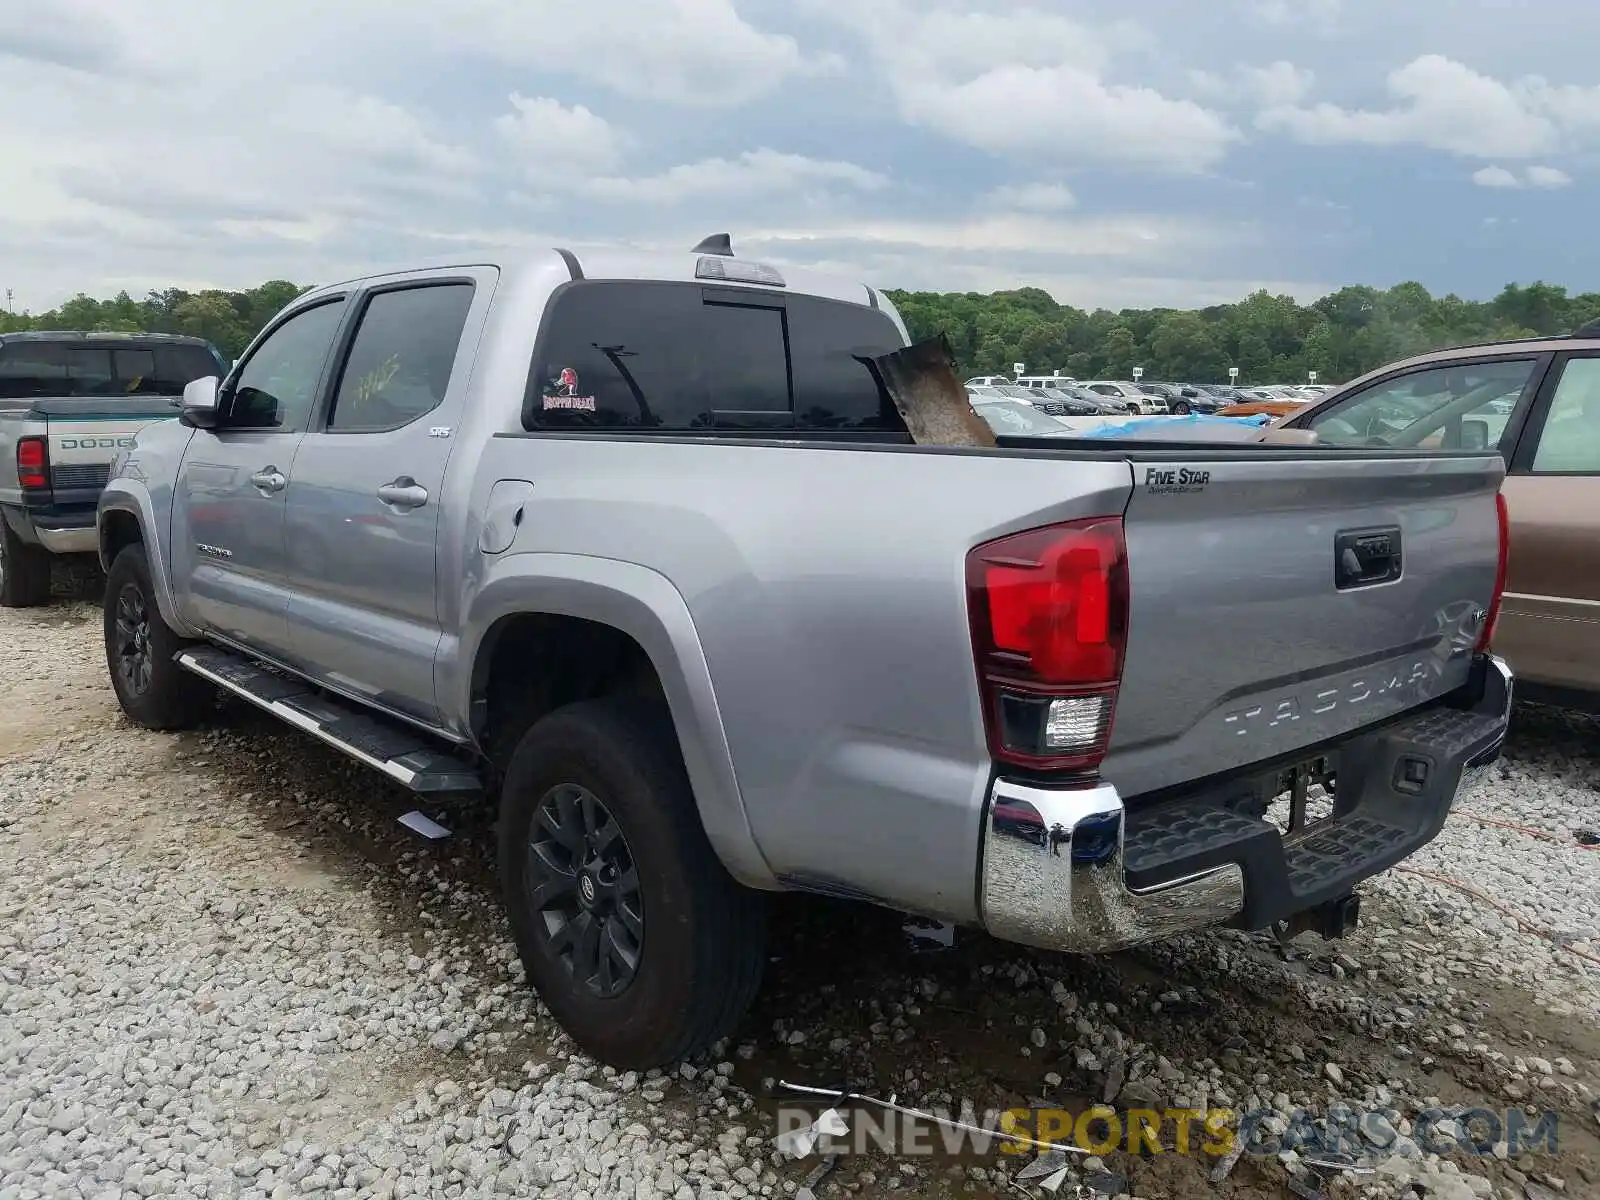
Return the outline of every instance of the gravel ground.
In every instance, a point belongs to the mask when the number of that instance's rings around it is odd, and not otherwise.
[[[1365,889],[1362,926],[1339,943],[1300,938],[1286,958],[1268,938],[1222,932],[1092,961],[1037,954],[962,933],[951,950],[914,950],[892,914],[787,898],[776,904],[774,959],[762,997],[734,1043],[666,1075],[618,1075],[578,1056],[522,985],[488,870],[492,830],[484,812],[439,813],[456,836],[427,844],[394,825],[407,797],[329,751],[251,711],[225,706],[212,729],[184,736],[144,733],[123,721],[104,679],[97,605],[73,599],[44,610],[0,611],[8,664],[0,699],[0,1197],[503,1196],[689,1198],[797,1195],[820,1162],[785,1160],[773,1147],[776,1079],[855,1089],[923,1108],[1082,1107],[1108,1099],[1123,1107],[1220,1106],[1264,1113],[1267,1133],[1342,1106],[1372,1112],[1348,1150],[1365,1174],[1318,1166],[1315,1147],[1242,1157],[1213,1185],[1217,1159],[1198,1152],[1072,1157],[1062,1197],[1085,1185],[1133,1196],[1527,1198],[1600,1195],[1600,850],[1583,850],[1573,831],[1600,828],[1597,725],[1587,718],[1523,709],[1497,778],[1455,815],[1437,843]],[[1016,1180],[1033,1155],[845,1155],[815,1195],[1044,1196],[1039,1178]],[[1450,1150],[1451,1113],[1522,1106],[1559,1113],[1555,1151]],[[1441,1110],[1435,1144],[1423,1136],[1420,1113]]]

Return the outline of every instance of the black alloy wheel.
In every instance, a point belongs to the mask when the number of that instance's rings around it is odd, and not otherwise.
[[[612,814],[595,794],[579,784],[561,784],[543,794],[529,828],[524,884],[529,905],[543,927],[551,954],[564,964],[575,981],[600,998],[613,999],[627,990],[637,976],[643,947],[645,914],[638,873],[628,843]]]
[[[114,650],[117,671],[128,692],[141,697],[149,690],[153,671],[153,655],[149,614],[143,593],[135,583],[128,583],[118,594],[115,613],[115,628],[116,634]]]

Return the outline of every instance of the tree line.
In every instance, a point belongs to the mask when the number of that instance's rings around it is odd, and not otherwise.
[[[1600,316],[1600,291],[1569,296],[1565,287],[1540,282],[1508,285],[1490,301],[1469,301],[1453,294],[1435,297],[1420,283],[1404,282],[1388,289],[1348,286],[1306,305],[1262,289],[1234,303],[1191,309],[1161,308],[1087,311],[1059,304],[1042,289],[1030,287],[984,295],[975,293],[889,292],[915,340],[944,331],[967,374],[1010,373],[1014,363],[1025,363],[1028,374],[1048,374],[1059,369],[1075,379],[1130,379],[1134,368],[1142,366],[1145,379],[1203,383],[1228,381],[1228,368],[1238,367],[1240,383],[1302,382],[1314,370],[1320,382],[1342,382],[1391,361],[1441,347],[1539,335],[1564,334]]]
[[[1491,300],[1471,302],[1453,294],[1435,297],[1420,283],[1406,282],[1387,289],[1350,285],[1306,305],[1262,289],[1234,303],[1189,310],[1166,308],[1086,311],[1059,303],[1035,286],[987,294],[889,291],[916,340],[942,332],[949,338],[965,374],[1010,373],[1013,363],[1025,363],[1029,373],[1044,374],[1060,369],[1072,377],[1127,379],[1138,366],[1149,380],[1226,382],[1229,367],[1238,367],[1240,383],[1296,382],[1315,370],[1320,381],[1340,382],[1395,359],[1444,346],[1568,332],[1600,316],[1600,291],[1569,295],[1565,287],[1546,283],[1509,284]],[[276,279],[244,291],[164,289],[135,300],[125,292],[100,301],[82,294],[43,314],[0,314],[0,332],[34,329],[169,332],[207,338],[227,357],[236,357],[271,316],[306,288]]]

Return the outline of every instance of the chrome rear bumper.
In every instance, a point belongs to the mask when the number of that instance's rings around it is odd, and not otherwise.
[[[86,527],[48,528],[36,526],[35,533],[41,546],[55,554],[94,553],[98,551],[98,535],[96,527],[92,524]]]
[[[1244,908],[1244,881],[1241,869],[1233,863],[1139,893],[1126,887],[1123,861],[1124,805],[1111,784],[1068,790],[1051,790],[1000,779],[993,785],[985,830],[981,899],[983,924],[994,937],[1041,948],[1080,953],[1104,952],[1228,921]]]
[[[981,921],[992,936],[1057,952],[1100,953],[1228,922],[1255,929],[1349,893],[1359,881],[1388,868],[1434,838],[1453,807],[1491,776],[1509,725],[1514,679],[1503,660],[1486,655],[1476,668],[1479,695],[1469,707],[1431,705],[1378,729],[1355,732],[1343,748],[1354,760],[1352,795],[1341,798],[1341,815],[1286,839],[1261,819],[1230,814],[1205,794],[1139,809],[1132,852],[1125,841],[1129,822],[1123,799],[1109,783],[1054,789],[1000,778],[992,785],[984,818],[980,893]]]

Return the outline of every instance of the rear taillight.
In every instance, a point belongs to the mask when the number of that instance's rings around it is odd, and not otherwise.
[[[1121,518],[1106,517],[1053,525],[1011,535],[974,548],[967,556],[967,584],[973,641],[991,754],[1000,761],[1039,770],[1085,770],[1097,767],[1106,754],[1122,669],[1128,622],[1129,592],[1126,549]]]
[[[43,436],[29,435],[18,439],[16,450],[16,460],[19,483],[24,490],[49,489],[49,473],[47,443]]]
[[[1496,571],[1492,595],[1475,649],[1480,653],[1486,652],[1490,649],[1502,602],[1507,579],[1510,534],[1508,512],[1504,494],[1496,493],[1496,505],[1498,532],[1498,547]]]

